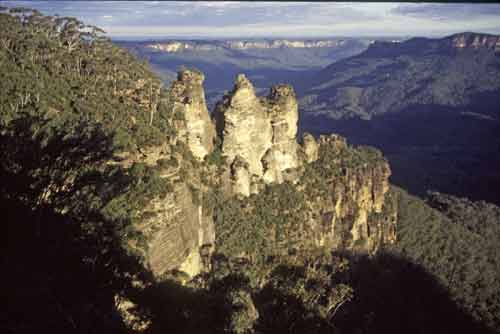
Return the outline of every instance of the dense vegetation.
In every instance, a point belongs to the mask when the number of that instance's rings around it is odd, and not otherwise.
[[[500,239],[500,207],[482,202],[474,202],[436,193],[430,195],[429,204],[439,210],[432,209],[421,201],[398,190],[400,215],[398,236],[399,240],[396,247],[396,251],[413,262],[421,265],[438,279],[448,290],[458,305],[472,315],[479,321],[495,329],[500,328],[500,283],[497,279],[500,275],[500,262],[498,258],[498,247]]]
[[[0,201],[7,238],[2,256],[5,282],[0,293],[8,308],[1,319],[0,330],[7,333],[47,333],[132,332],[117,311],[117,299],[124,297],[133,303],[132,314],[143,323],[150,323],[149,333],[343,333],[361,332],[409,333],[461,331],[486,332],[475,320],[494,329],[499,328],[498,263],[496,256],[500,209],[491,205],[435,195],[429,203],[442,213],[398,190],[401,218],[400,241],[396,248],[372,258],[330,253],[325,250],[305,252],[293,248],[296,235],[304,219],[304,197],[288,183],[269,187],[263,192],[244,201],[237,198],[225,199],[213,188],[210,206],[223,233],[218,235],[218,253],[212,257],[211,270],[187,282],[184,274],[173,272],[155,281],[130,243],[141,244],[141,235],[133,226],[149,213],[142,210],[152,199],[167,196],[173,187],[160,175],[163,168],[178,168],[185,180],[200,167],[183,144],[171,145],[169,158],[150,164],[140,162],[124,163],[127,156],[165,143],[176,133],[167,92],[160,87],[160,82],[146,66],[102,37],[98,28],[86,26],[72,18],[48,17],[24,8],[0,12],[0,70],[2,74],[0,104]],[[342,172],[342,163],[351,168],[363,161],[382,158],[377,150],[346,150],[341,156],[327,150],[318,163],[305,186],[320,192],[321,179],[333,177]],[[223,162],[218,150],[208,158],[208,165],[222,168]]]
[[[134,152],[162,142],[166,136],[175,134],[165,93],[160,88],[160,82],[145,65],[138,62],[127,52],[114,46],[97,27],[87,26],[72,18],[50,17],[28,9],[18,8],[0,14],[0,72],[2,76],[0,83],[0,188],[2,208],[7,235],[7,242],[3,260],[9,269],[7,274],[8,291],[2,292],[10,303],[5,325],[6,332],[30,332],[43,329],[56,332],[99,330],[119,330],[122,326],[118,320],[109,317],[114,313],[113,295],[130,284],[126,277],[143,273],[135,254],[125,247],[130,239],[140,241],[141,235],[132,227],[139,211],[151,198],[164,195],[169,188],[158,174],[158,168],[136,163],[127,169],[114,162],[118,153],[125,151]]]

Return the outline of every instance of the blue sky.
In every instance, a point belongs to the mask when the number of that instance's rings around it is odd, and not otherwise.
[[[3,6],[22,6],[36,8],[46,14],[78,17],[86,23],[100,26],[112,37],[118,38],[129,37],[148,37],[152,38],[171,37],[279,37],[374,36],[441,36],[464,31],[474,31],[500,34],[500,4],[450,4],[394,3],[353,3],[257,2],[166,2],[156,1],[96,2],[74,1],[0,1]]]

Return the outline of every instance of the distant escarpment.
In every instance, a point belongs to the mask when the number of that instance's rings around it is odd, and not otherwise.
[[[209,51],[221,49],[232,49],[236,50],[257,49],[295,48],[331,48],[341,46],[346,42],[343,40],[241,40],[219,41],[209,41],[205,42],[201,41],[182,41],[173,40],[169,41],[153,43],[147,45],[148,48],[162,52],[175,53],[192,50],[193,51]]]
[[[500,36],[472,33],[462,33],[439,39],[413,38],[403,42],[375,42],[365,51],[358,55],[335,63],[318,72],[317,76],[304,86],[308,87],[302,91],[301,107],[306,111],[316,115],[323,114],[335,119],[356,117],[367,118],[385,113],[398,112],[420,105],[448,107],[462,110],[471,107],[484,113],[497,117],[496,109],[490,106],[497,104],[500,88]]]

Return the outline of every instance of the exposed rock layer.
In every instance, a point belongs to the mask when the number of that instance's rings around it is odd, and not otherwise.
[[[208,42],[192,41],[173,41],[161,42],[147,45],[148,48],[169,53],[175,53],[187,51],[207,51],[221,49],[233,49],[237,50],[256,49],[296,48],[331,48],[340,46],[344,44],[345,40],[277,40],[247,41],[243,40],[237,41]]]
[[[282,173],[288,169],[296,168],[300,165],[297,153],[297,145],[296,140],[298,116],[298,107],[293,89],[286,85],[280,85],[272,88],[268,97],[264,98],[257,97],[253,86],[244,75],[238,75],[233,91],[225,96],[221,102],[216,105],[215,116],[218,133],[222,140],[222,154],[226,157],[229,164],[233,164],[237,156],[247,165],[247,172],[242,172],[243,164],[238,164],[238,173],[233,173],[234,178],[240,175],[246,180],[262,180],[266,183],[276,182],[280,183],[284,180]],[[235,180],[235,192],[248,196],[250,186],[243,180]]]
[[[254,88],[244,75],[239,75],[232,92],[226,95],[216,107],[214,114],[221,147],[217,148],[225,159],[220,167],[220,173],[213,179],[215,188],[220,186],[226,198],[237,194],[248,196],[258,193],[269,184],[293,181],[295,191],[303,192],[307,202],[307,219],[303,223],[299,242],[307,246],[347,249],[371,253],[377,250],[380,245],[394,242],[397,213],[387,196],[390,171],[388,164],[379,153],[373,158],[366,158],[356,150],[347,146],[344,138],[334,135],[320,138],[318,143],[311,135],[305,134],[300,147],[296,141],[298,114],[297,103],[293,89],[285,84],[273,87],[267,97],[257,97]],[[180,161],[178,167],[170,166],[162,174],[172,186],[172,190],[166,197],[153,200],[145,210],[149,218],[143,219],[137,228],[145,237],[146,245],[143,249],[143,254],[149,267],[157,277],[172,270],[180,270],[192,277],[208,268],[208,259],[215,243],[215,229],[210,210],[203,206],[203,191],[193,192],[193,184],[198,183],[201,188],[200,175],[209,172],[210,166],[205,164],[195,167],[172,147],[184,143],[198,160],[203,160],[213,149],[215,130],[207,112],[202,86],[203,74],[192,71],[182,71],[170,94],[177,112],[182,113],[184,120],[178,123],[179,140],[171,140],[170,148],[153,149],[141,159],[151,165],[164,156],[174,157]],[[313,168],[318,184],[309,184],[307,168]],[[326,174],[322,171],[328,164],[331,171]],[[327,191],[317,192],[315,187],[321,187]]]
[[[320,194],[314,190],[318,185],[310,182],[308,174],[304,174],[298,185],[306,193],[309,206],[309,222],[305,224],[304,241],[315,246],[323,246],[333,249],[346,249],[358,252],[373,253],[382,245],[395,242],[396,236],[397,208],[388,194],[389,186],[390,167],[387,162],[381,155],[365,159],[358,164],[352,164],[354,158],[349,156],[349,151],[354,150],[346,144],[345,138],[336,135],[320,136],[318,144],[311,135],[305,135],[303,149],[314,147],[316,158],[308,160],[313,163],[318,160],[316,164],[310,165],[315,169],[321,169],[330,162],[325,158],[327,150],[336,157],[330,163],[339,166],[339,170],[333,177],[326,173],[320,181],[327,189],[325,193]]]
[[[200,72],[188,70],[179,71],[178,79],[172,85],[170,95],[174,110],[174,114],[179,114],[185,119],[185,137],[184,139],[195,157],[201,160],[213,150],[213,143],[215,136],[215,127],[211,120],[206,106],[205,95],[203,87],[204,75]]]

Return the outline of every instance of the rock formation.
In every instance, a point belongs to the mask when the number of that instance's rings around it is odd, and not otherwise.
[[[344,44],[346,40],[264,40],[258,41],[254,40],[250,41],[242,40],[221,41],[223,42],[213,41],[208,42],[200,41],[178,41],[172,40],[170,41],[154,43],[146,45],[147,48],[168,53],[178,53],[188,51],[205,51],[227,49],[241,50],[254,49],[266,49],[289,48],[334,48]]]
[[[306,160],[307,164],[317,160],[318,158],[319,147],[315,139],[312,135],[308,133],[304,133],[303,138],[302,148],[305,155]]]
[[[149,267],[156,276],[160,276],[164,273],[174,269],[180,270],[193,277],[204,269],[204,263],[202,251],[204,247],[210,247],[213,243],[215,237],[212,219],[205,216],[201,205],[196,205],[191,193],[185,184],[179,183],[167,198],[155,200],[148,209],[156,214],[151,218],[145,221],[140,228],[147,241],[147,252],[146,256]]]
[[[170,94],[170,98],[173,104],[174,115],[178,113],[184,117],[185,123],[185,141],[195,157],[200,160],[203,160],[205,156],[213,150],[213,143],[215,136],[215,127],[211,120],[206,106],[205,95],[203,87],[204,76],[201,72],[190,70],[184,70],[179,72],[177,81],[172,84]]]
[[[294,92],[290,86],[282,85],[273,87],[267,98],[258,98],[255,93],[254,87],[244,75],[238,75],[233,91],[224,97],[222,101],[217,104],[214,112],[216,121],[217,131],[222,141],[222,153],[231,165],[237,156],[248,165],[248,174],[255,180],[262,180],[266,183],[276,182],[280,184],[283,180],[283,171],[299,166],[297,151],[298,147],[295,139],[297,131],[298,113],[298,107]],[[236,180],[237,186],[234,191],[243,194],[248,192],[240,192],[242,181]],[[241,166],[237,167],[241,170]]]
[[[329,197],[321,199],[317,204],[320,208],[322,223],[317,235],[317,243],[321,245],[327,245],[332,248],[339,249],[345,248],[358,251],[375,252],[380,245],[393,243],[396,237],[395,232],[395,226],[397,219],[397,211],[395,206],[388,197],[390,169],[389,164],[384,159],[370,163],[365,163],[355,167],[345,167],[340,175],[332,180],[324,180],[330,184],[331,192]],[[334,135],[326,137],[320,137],[319,147],[329,145],[341,155],[343,150],[347,149],[345,138]]]
[[[451,44],[452,48],[463,49],[475,49],[484,48],[493,50],[496,52],[500,52],[500,36],[496,35],[483,34],[475,33],[459,33],[449,37]]]
[[[267,151],[262,159],[264,170],[264,182],[269,183],[276,182],[280,184],[283,180],[282,172],[286,170],[298,167],[299,163],[297,152],[298,147],[296,141],[298,117],[298,107],[294,92],[291,86],[285,85],[280,85],[271,88],[270,96],[264,101],[267,105],[267,110],[272,128],[272,143],[271,148]]]
[[[303,143],[299,146],[296,141],[298,114],[297,102],[292,87],[283,84],[273,87],[267,97],[257,97],[254,88],[244,75],[238,75],[234,89],[217,104],[214,115],[220,146],[216,148],[224,158],[212,177],[211,186],[202,186],[200,174],[210,175],[209,164],[195,167],[177,146],[189,149],[198,160],[203,160],[213,149],[215,130],[207,112],[202,86],[203,76],[200,72],[181,71],[171,90],[174,112],[181,112],[185,119],[178,124],[178,138],[163,148],[154,148],[142,154],[141,162],[152,165],[166,156],[179,162],[177,166],[168,164],[161,174],[173,188],[165,198],[155,198],[141,214],[146,217],[135,226],[144,237],[144,246],[130,245],[140,250],[148,266],[157,278],[172,270],[180,270],[192,277],[209,268],[209,258],[214,248],[216,235],[211,209],[204,206],[203,196],[210,196],[210,187],[219,187],[226,199],[238,194],[246,197],[259,193],[268,185],[292,181],[294,191],[303,193],[306,203],[306,219],[301,226],[299,243],[307,247],[324,247],[372,253],[381,245],[395,241],[396,210],[388,196],[390,168],[378,151],[368,150],[366,154],[347,145],[345,138],[335,135],[321,136],[318,142],[309,134],[304,134]],[[129,166],[134,157],[128,157],[119,163]],[[193,184],[197,184],[197,190],[193,192]]]
[[[215,114],[217,128],[218,132],[222,139],[222,152],[230,164],[238,154],[248,164],[249,172],[262,177],[264,171],[261,160],[264,155],[271,146],[271,142],[273,137],[272,127],[266,110],[257,96],[256,96],[254,88],[250,81],[243,75],[238,75],[233,91],[228,95],[224,96],[223,100],[216,105]]]
[[[306,196],[308,205],[307,214],[309,218],[302,228],[301,235],[303,240],[298,242],[307,247],[326,247],[332,249],[340,249],[366,253],[375,253],[381,245],[395,243],[396,237],[397,207],[389,194],[389,183],[390,169],[386,160],[374,150],[369,153],[360,153],[361,149],[355,150],[347,145],[345,139],[337,135],[320,136],[318,143],[310,134],[304,134],[303,150],[307,161],[311,162],[318,161],[312,169],[320,172],[319,177],[314,182],[314,171],[304,172],[297,185]],[[323,171],[331,164],[333,173]],[[355,163],[355,158],[359,159],[359,163]],[[319,191],[323,187],[323,192]]]

